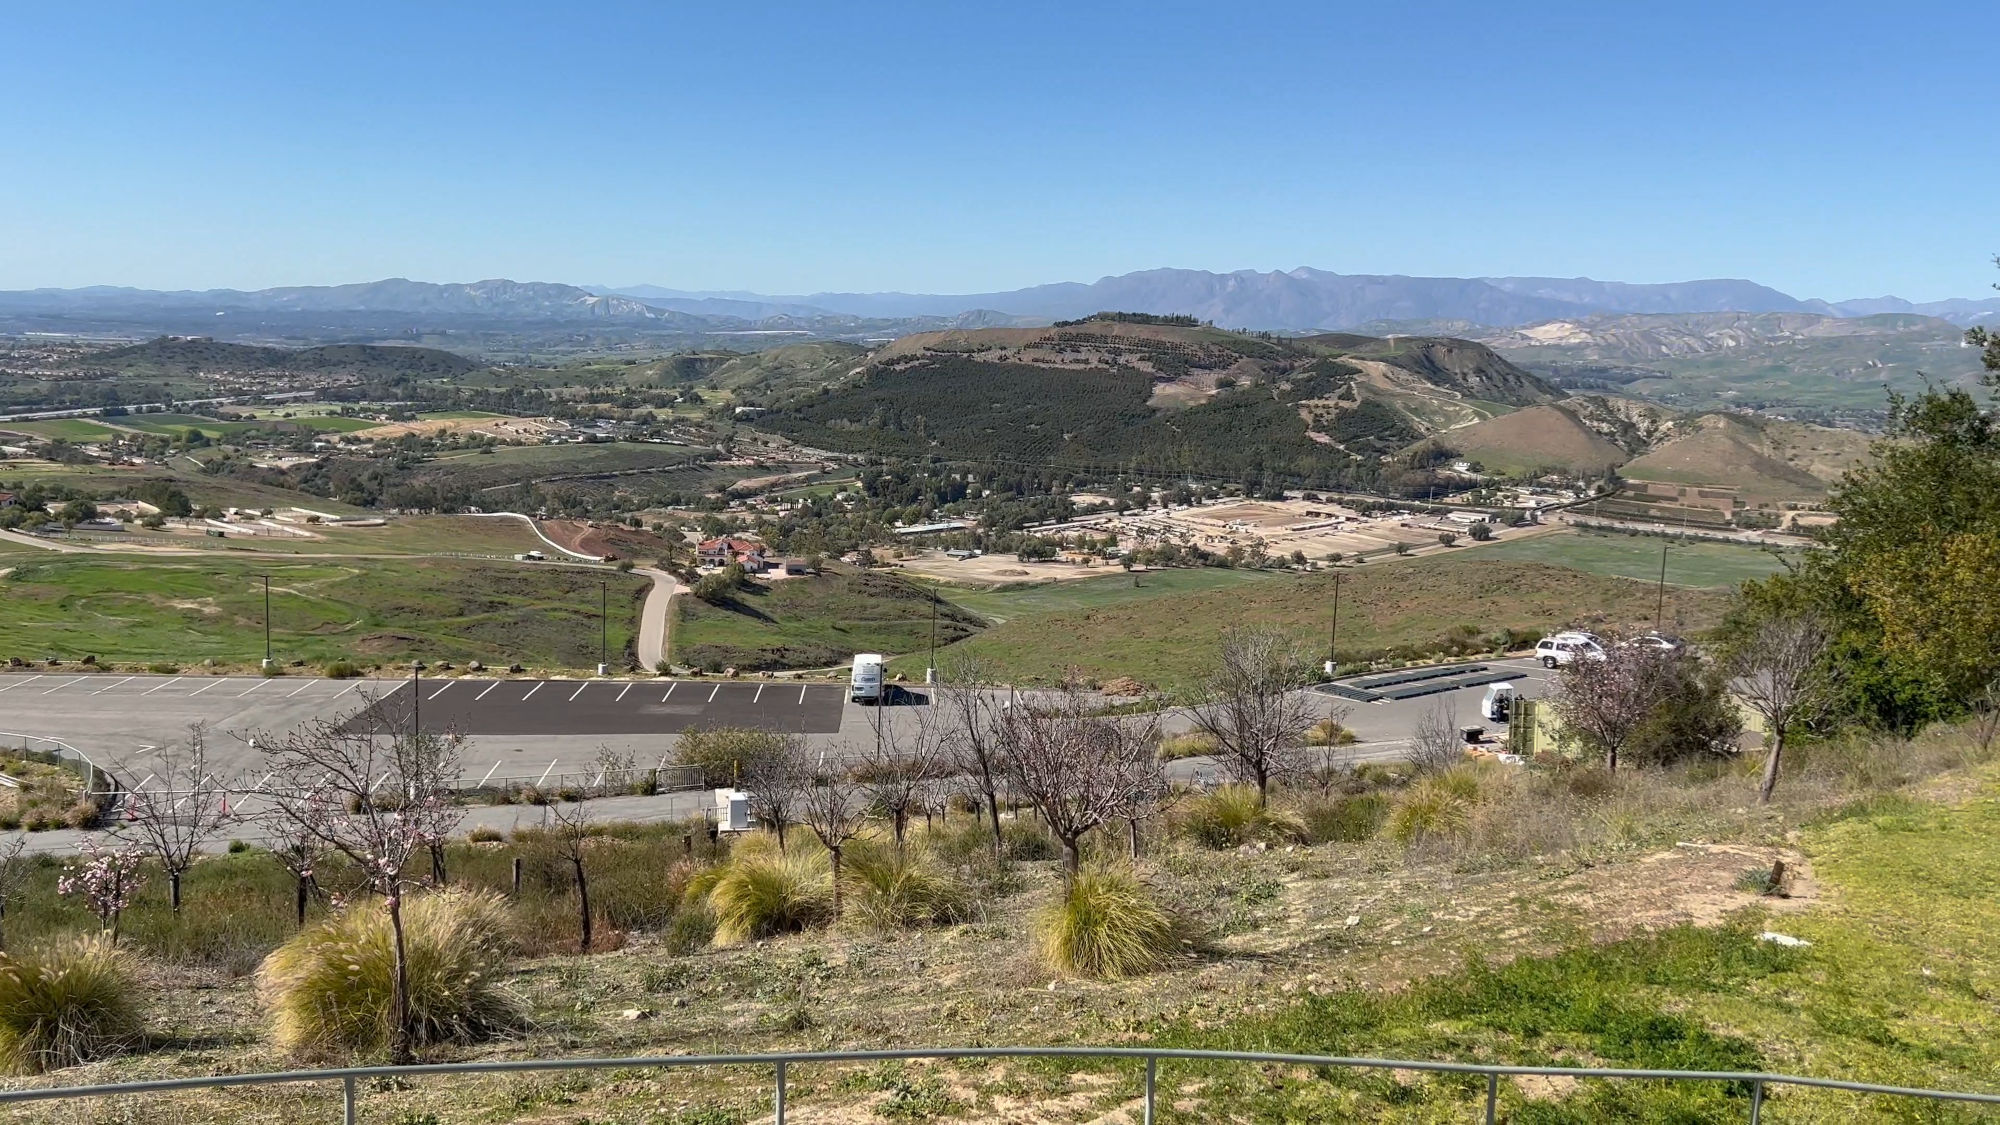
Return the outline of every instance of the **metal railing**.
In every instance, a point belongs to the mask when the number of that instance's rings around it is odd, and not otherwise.
[[[85,754],[73,746],[58,739],[12,732],[0,732],[0,747],[41,762],[61,768],[76,775],[82,783],[84,796],[108,800],[114,799],[122,787],[114,775],[98,766]]]
[[[361,1081],[417,1075],[478,1075],[532,1072],[735,1066],[773,1069],[772,1106],[776,1125],[786,1125],[789,1067],[803,1064],[959,1059],[1064,1058],[1128,1060],[1142,1065],[1142,1122],[1154,1124],[1159,1068],[1161,1061],[1227,1062],[1308,1067],[1411,1071],[1484,1077],[1483,1122],[1496,1123],[1501,1078],[1522,1076],[1721,1083],[1748,1088],[1747,1121],[1760,1125],[1768,1087],[1790,1086],[1932,1101],[2000,1105],[2000,1094],[1946,1091],[1767,1073],[1552,1067],[1182,1049],[1082,1047],[964,1047],[783,1053],[530,1060],[364,1067],[168,1079],[101,1085],[0,1091],[0,1104],[63,1100],[77,1101],[177,1091],[324,1082],[341,1084],[344,1123],[356,1125]]]

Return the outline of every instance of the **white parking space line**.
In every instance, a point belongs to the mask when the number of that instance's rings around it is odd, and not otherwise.
[[[632,684],[627,684],[620,692],[618,696],[614,699],[614,703],[622,700],[631,689]]]
[[[313,682],[310,681],[302,685],[286,696],[287,700],[298,695],[314,686]]]
[[[587,683],[582,685],[570,696],[568,701],[574,702],[583,692],[590,685]]]
[[[269,681],[260,680],[245,691],[239,694],[238,698],[242,698],[255,691]]]
[[[719,683],[712,689],[711,694],[708,698],[708,702],[713,702],[715,699],[722,685]]]
[[[8,687],[0,688],[0,692],[10,691],[16,688],[21,687],[40,679],[43,678],[41,674],[35,674],[17,683],[11,684]]]
[[[448,683],[441,687],[428,698],[433,701],[440,696],[453,685]]]
[[[546,684],[546,681],[538,681],[523,698],[523,702],[530,698]]]
[[[190,698],[197,696],[220,685],[226,681],[222,679],[218,679],[213,682],[191,693]]]
[[[102,694],[130,682],[137,677],[127,677],[118,682],[99,689],[91,694]]]
[[[494,690],[500,685],[500,681],[495,681],[479,693],[475,698],[475,702],[482,699]]]
[[[755,694],[753,696],[753,704],[760,700],[762,691],[764,690],[765,685],[760,683],[757,687]]]
[[[160,684],[140,694],[144,695],[148,695],[181,682],[184,677],[176,677],[168,681]]]
[[[536,786],[539,787],[546,782],[547,777],[554,769],[560,758],[553,759],[542,775],[537,779]]]
[[[486,773],[480,780],[477,786],[484,786],[487,781],[496,771],[500,763],[497,759]]]
[[[678,685],[678,681],[671,684],[662,699],[663,704],[669,699]]]
[[[806,702],[807,689],[806,685],[802,685],[799,696],[798,704],[802,706]]]
[[[358,682],[349,686],[332,698],[336,700],[357,689],[360,685]]]
[[[46,690],[41,694],[49,694],[67,687],[82,681],[81,677],[69,680],[52,688]]]

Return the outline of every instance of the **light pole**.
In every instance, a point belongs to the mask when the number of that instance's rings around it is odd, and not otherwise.
[[[938,596],[934,587],[930,592],[930,626],[929,651],[925,682],[930,685],[935,682],[935,656]]]
[[[267,671],[274,665],[271,634],[270,586],[270,576],[266,574],[257,574],[263,580],[263,590],[264,608],[263,621],[266,652],[260,668]]]
[[[597,669],[597,674],[604,677],[608,672],[608,579],[601,578],[600,601],[600,662]]]
[[[1662,626],[1664,601],[1664,580],[1666,575],[1668,551],[1671,542],[1662,542],[1662,555],[1659,580],[1657,585],[1655,631],[1659,630]]]
[[[1326,667],[1328,679],[1333,679],[1337,671],[1337,634],[1339,602],[1342,577],[1337,571],[1334,577],[1334,591],[1329,633],[1329,655]]]
[[[411,666],[412,710],[411,735],[413,739],[421,733],[420,708],[422,697],[422,690],[420,674],[425,665],[421,658],[413,661]]]

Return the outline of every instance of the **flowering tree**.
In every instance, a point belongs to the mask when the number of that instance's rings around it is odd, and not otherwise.
[[[403,924],[403,894],[416,881],[408,871],[412,858],[447,839],[464,815],[451,796],[460,773],[456,739],[427,732],[415,733],[373,725],[313,721],[280,738],[260,737],[275,785],[270,816],[317,850],[342,856],[352,864],[363,889],[381,895],[393,934],[390,1058],[397,1066],[413,1061],[414,1030],[409,1008],[407,952]]]
[[[58,893],[66,896],[81,897],[99,921],[101,930],[108,933],[112,942],[116,942],[120,918],[139,882],[142,854],[135,848],[106,849],[96,839],[87,839],[83,845],[81,855],[66,867],[57,884]]]
[[[159,861],[168,879],[171,909],[178,913],[182,904],[182,881],[203,845],[223,832],[236,817],[230,806],[228,784],[213,773],[206,755],[206,730],[203,723],[190,724],[187,745],[162,748],[153,761],[153,772],[160,787],[139,790],[128,796],[124,826],[137,837],[141,847]]]
[[[1601,658],[1580,657],[1559,668],[1552,680],[1554,706],[1570,736],[1602,754],[1608,771],[1616,771],[1620,753],[1639,733],[1662,700],[1667,679],[1664,666],[1666,656],[1646,646],[1609,646]]]

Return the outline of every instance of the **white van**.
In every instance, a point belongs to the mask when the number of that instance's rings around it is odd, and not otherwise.
[[[864,654],[854,656],[850,685],[850,702],[881,704],[884,684],[884,657],[879,654]]]
[[[1606,653],[1600,638],[1591,633],[1571,631],[1558,633],[1539,642],[1536,647],[1536,654],[1544,668],[1552,669],[1569,664],[1578,659],[1602,660],[1606,658]]]

